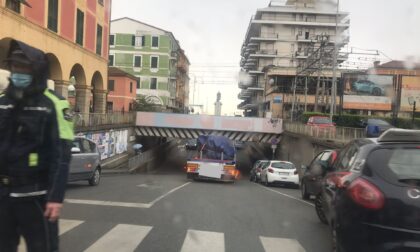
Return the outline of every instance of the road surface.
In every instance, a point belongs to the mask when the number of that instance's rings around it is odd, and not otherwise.
[[[199,182],[189,182],[182,173],[161,173],[157,174],[117,175],[103,176],[100,186],[90,187],[84,182],[70,184],[61,222],[61,252],[94,251],[102,252],[147,251],[161,252],[180,251],[231,251],[238,252],[283,251],[288,252],[301,251],[330,252],[330,238],[327,226],[321,224],[316,216],[312,203],[300,200],[299,190],[276,187],[267,188],[249,181],[245,178],[234,184]]]

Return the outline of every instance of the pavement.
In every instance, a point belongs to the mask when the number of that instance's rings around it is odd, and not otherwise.
[[[299,190],[290,188],[272,187],[267,188],[244,179],[232,184],[201,182],[191,182],[186,179],[185,174],[165,172],[156,174],[110,175],[103,177],[100,186],[90,187],[84,182],[70,184],[68,190],[61,222],[61,252],[91,251],[106,252],[123,251],[183,251],[211,251],[266,252],[283,251],[287,252],[302,251],[326,252],[331,251],[328,227],[320,223],[311,202],[301,200]]]

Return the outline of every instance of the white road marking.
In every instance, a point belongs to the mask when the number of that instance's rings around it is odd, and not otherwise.
[[[263,237],[260,236],[260,240],[264,248],[265,252],[305,252],[305,250],[301,245],[299,242],[294,239],[277,238]]]
[[[59,222],[59,235],[61,235],[69,231],[83,223],[85,221],[60,219]],[[18,252],[26,252],[26,245],[25,240],[21,237],[18,249]]]
[[[314,207],[315,205],[311,203],[301,199],[295,197],[278,191],[276,190],[271,189],[261,185],[257,185],[259,186],[260,186],[260,187],[272,192],[279,194],[283,196],[300,202],[310,206]]]
[[[107,206],[121,207],[134,208],[150,208],[159,201],[180,189],[190,184],[192,182],[188,182],[184,184],[175,188],[164,194],[160,196],[151,202],[149,203],[144,203],[124,202],[104,201],[94,200],[72,199],[66,199],[65,202],[71,204],[82,204],[86,205]]]
[[[144,203],[121,202],[107,201],[91,200],[71,199],[66,199],[65,201],[66,203],[75,204],[91,205],[100,206],[113,206],[118,207],[137,208],[149,208],[153,205],[150,204]]]
[[[69,231],[83,223],[85,221],[74,220],[70,220],[62,219],[64,220],[59,220],[59,235],[61,235]]]
[[[112,252],[116,251],[121,252],[130,252],[134,251],[139,244],[140,244],[150,231],[153,228],[149,226],[139,226],[135,225],[119,224],[103,236],[86,250],[84,252],[99,252],[97,251],[106,252]]]
[[[150,186],[147,184],[141,184],[136,186],[139,187],[147,188]]]
[[[157,203],[157,202],[161,200],[178,190],[192,183],[190,182],[188,182],[184,184],[171,190],[168,192],[157,198],[151,202],[150,203],[152,206]]]
[[[181,252],[198,252],[196,251],[205,252],[224,252],[225,250],[224,234],[222,233],[211,232],[192,230],[187,230],[187,234],[182,247]]]

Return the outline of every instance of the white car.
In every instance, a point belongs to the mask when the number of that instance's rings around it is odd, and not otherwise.
[[[299,177],[298,172],[294,164],[290,162],[284,161],[280,161],[272,160],[266,168],[261,171],[260,177],[261,181],[264,185],[268,186],[272,184],[279,184],[299,186]]]

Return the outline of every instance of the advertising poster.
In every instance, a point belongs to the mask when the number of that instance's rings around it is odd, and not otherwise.
[[[413,109],[413,105],[409,103],[415,101],[416,101],[416,105],[418,109],[420,106],[420,77],[418,76],[402,76],[402,81],[401,98],[400,111],[405,112],[411,112]]]
[[[344,82],[344,86],[343,109],[367,110],[376,111],[391,111],[392,107],[392,102],[395,94],[393,90],[394,76],[385,75],[352,74],[351,74],[346,74],[343,76]]]
[[[120,131],[114,131],[103,133],[90,133],[82,134],[82,136],[86,138],[95,142],[96,143],[101,156],[101,160],[107,159],[119,154],[126,152],[128,148],[128,130],[124,130]]]

